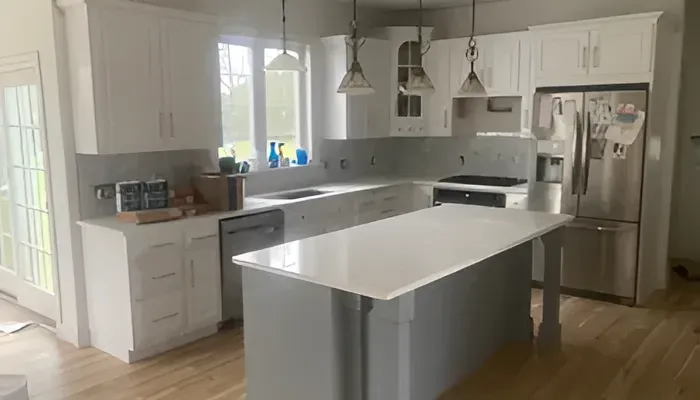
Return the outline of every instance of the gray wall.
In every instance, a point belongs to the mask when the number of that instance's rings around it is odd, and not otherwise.
[[[697,72],[700,67],[700,53],[696,45],[700,39],[700,25],[697,20],[700,16],[700,3],[695,0],[688,0],[686,6],[683,61],[682,86],[680,106],[678,148],[677,159],[674,181],[674,198],[672,214],[670,252],[673,257],[700,260],[700,247],[697,242],[700,235],[700,149],[691,144],[690,139],[691,135],[700,135],[700,122],[697,111],[700,104],[700,77]]]

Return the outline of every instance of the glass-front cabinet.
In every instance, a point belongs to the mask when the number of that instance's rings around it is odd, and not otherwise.
[[[391,117],[391,136],[424,136],[426,128],[426,103],[430,98],[405,94],[405,89],[409,78],[416,68],[421,67],[421,45],[418,41],[416,26],[410,27],[392,27],[384,28],[384,32],[391,45],[392,53],[391,58],[392,62],[391,85],[392,90],[391,101],[392,112]],[[431,36],[432,28],[423,27],[423,37],[426,42]]]
[[[421,67],[421,45],[416,41],[405,41],[399,46],[398,53],[398,65],[397,69],[398,77],[396,91],[397,89],[397,101],[395,113],[396,117],[422,117],[422,101],[421,96],[411,95],[405,94],[403,90],[405,89],[409,78],[414,70]]]

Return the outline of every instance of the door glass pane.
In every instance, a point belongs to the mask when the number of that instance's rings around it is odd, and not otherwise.
[[[0,265],[7,269],[14,268],[25,281],[53,295],[52,237],[51,220],[48,211],[48,201],[42,131],[40,127],[40,110],[36,85],[28,85],[11,88],[4,88],[2,97],[4,104],[2,111],[4,125],[0,127],[0,166],[2,170],[0,174]]]
[[[299,71],[266,71],[265,75],[266,85],[266,104],[267,142],[275,142],[279,145],[284,144],[283,156],[291,161],[296,160],[296,149],[300,143],[300,127],[299,102],[300,98],[299,87]],[[265,61],[266,65],[278,55],[282,53],[281,49],[266,48],[265,53]],[[299,55],[295,52],[288,50],[288,53],[298,59]]]

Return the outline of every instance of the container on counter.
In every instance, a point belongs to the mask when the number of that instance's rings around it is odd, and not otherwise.
[[[143,186],[141,181],[124,181],[116,183],[115,187],[116,197],[116,204],[117,212],[122,212],[137,211],[142,209],[142,194]]]

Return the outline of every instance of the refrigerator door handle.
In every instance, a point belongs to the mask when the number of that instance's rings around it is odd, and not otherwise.
[[[583,134],[580,122],[580,113],[576,112],[574,119],[574,140],[572,152],[573,152],[572,175],[572,194],[577,195],[581,194],[580,186],[582,169],[581,160],[582,160],[581,155],[583,144]]]
[[[600,232],[619,232],[632,231],[638,228],[636,226],[628,227],[609,227],[597,225],[581,224],[572,223],[567,225],[567,228],[577,229],[592,230],[596,230]]]
[[[589,179],[590,166],[591,158],[591,153],[590,149],[592,144],[591,141],[591,113],[587,111],[586,115],[586,119],[585,128],[582,130],[586,132],[583,139],[582,156],[582,164],[583,169],[582,174],[582,194],[586,195],[588,191]]]

